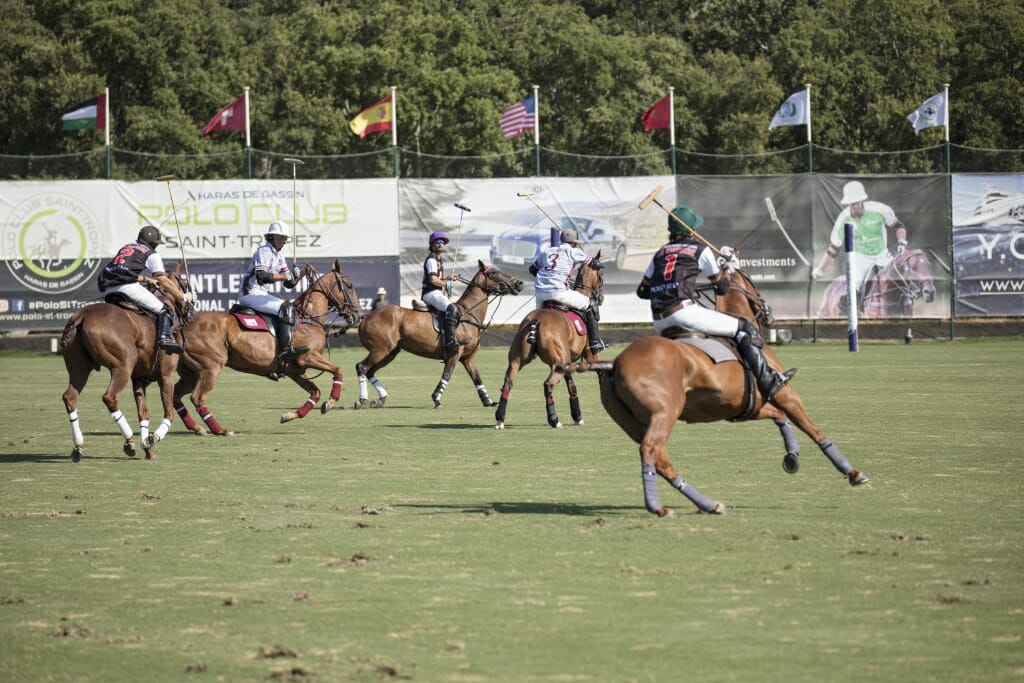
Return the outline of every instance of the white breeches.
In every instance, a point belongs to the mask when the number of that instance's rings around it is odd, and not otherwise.
[[[277,315],[284,301],[271,294],[248,294],[239,297],[238,303],[244,306],[250,307],[260,312],[273,315]]]
[[[738,330],[739,320],[735,317],[694,304],[681,309],[667,317],[653,322],[654,327],[659,333],[669,327],[676,326],[714,336],[735,337]]]
[[[113,292],[121,293],[141,307],[155,314],[159,313],[164,309],[164,305],[149,289],[139,282],[125,284],[112,286],[107,288],[106,293]]]
[[[558,290],[554,291],[536,291],[536,304],[537,308],[541,308],[544,302],[550,300],[556,301],[574,309],[584,310],[588,308],[590,304],[590,298],[587,296],[575,290]]]

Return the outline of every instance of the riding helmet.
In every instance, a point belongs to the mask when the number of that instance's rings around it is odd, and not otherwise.
[[[685,205],[680,205],[673,209],[668,219],[668,232],[672,238],[684,238],[689,236],[692,231],[702,226],[704,221],[703,217],[695,212],[689,207]]]
[[[563,228],[560,233],[560,242],[565,243],[578,244],[580,240],[578,231],[572,228]]]
[[[852,181],[845,184],[843,188],[843,195],[840,203],[845,206],[864,201],[868,199],[865,189],[862,183],[858,181]]]
[[[160,232],[155,226],[145,226],[139,231],[137,241],[145,243],[154,248],[158,245],[164,243]]]
[[[268,227],[264,235],[264,237],[268,239],[273,236],[280,236],[288,238],[288,234],[280,221],[273,221]]]

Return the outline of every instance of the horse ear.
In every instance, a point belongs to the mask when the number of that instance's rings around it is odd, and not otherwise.
[[[342,271],[340,264],[338,260],[339,259],[335,259],[333,265],[333,270],[336,272],[341,273]]]
[[[487,267],[482,260],[478,259],[478,267],[481,272],[486,270]]]

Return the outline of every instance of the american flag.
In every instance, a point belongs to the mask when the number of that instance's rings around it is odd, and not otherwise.
[[[503,113],[500,120],[500,126],[505,137],[514,137],[519,135],[525,130],[534,129],[536,124],[536,104],[534,95],[531,95],[517,102]]]

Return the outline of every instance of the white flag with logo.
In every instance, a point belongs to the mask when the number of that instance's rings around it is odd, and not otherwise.
[[[946,98],[944,93],[939,93],[922,103],[919,108],[906,117],[913,126],[916,136],[923,129],[936,126],[941,126],[946,124]]]
[[[808,90],[804,89],[793,94],[781,105],[773,117],[769,127],[771,129],[782,126],[804,125],[809,123]]]

